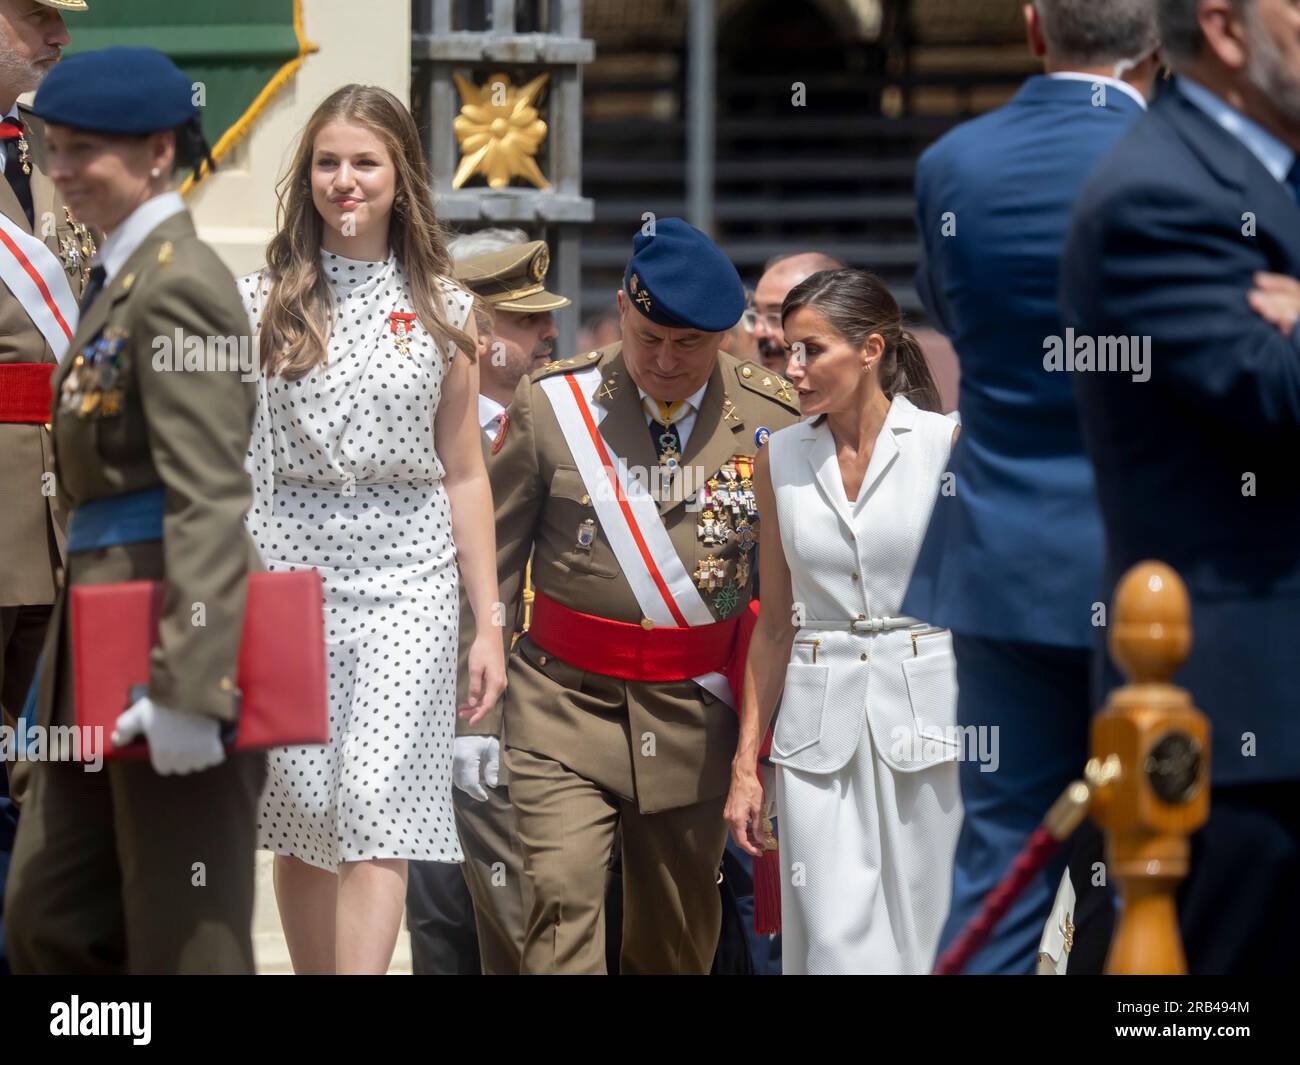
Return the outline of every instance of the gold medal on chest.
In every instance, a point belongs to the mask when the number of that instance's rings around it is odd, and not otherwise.
[[[709,554],[699,564],[693,578],[701,590],[714,591],[722,587],[725,582],[725,563],[720,559]]]

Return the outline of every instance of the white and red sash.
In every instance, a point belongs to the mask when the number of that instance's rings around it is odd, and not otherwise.
[[[18,301],[49,344],[57,360],[62,361],[76,328],[78,320],[78,306],[61,262],[44,242],[26,231],[7,216],[0,212],[0,279]]]
[[[554,374],[539,382],[549,399],[602,528],[623,573],[645,617],[659,626],[690,627],[709,625],[717,623],[682,562],[661,519],[656,502],[640,479],[630,477],[625,463],[612,453],[598,431],[599,420],[587,396],[600,382],[600,370],[594,366],[580,372]],[[717,671],[691,678],[730,706],[734,701],[726,677]]]

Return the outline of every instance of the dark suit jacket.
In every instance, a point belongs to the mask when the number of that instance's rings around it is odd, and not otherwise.
[[[1150,337],[1150,381],[1135,383],[1127,373],[1073,373],[1088,450],[1093,460],[1107,536],[1107,587],[1140,559],[1159,558],[1181,572],[1191,595],[1195,639],[1190,661],[1179,677],[1212,721],[1215,782],[1257,781],[1300,777],[1300,687],[1293,672],[1300,616],[1300,329],[1285,337],[1251,311],[1246,301],[1255,270],[1300,276],[1300,204],[1244,145],[1171,87],[1095,171],[1078,204],[1066,254],[1062,294],[1067,321],[1081,334]]]
[[[929,316],[953,341],[961,365],[960,410],[964,427],[951,458],[955,493],[939,497],[904,607],[904,612],[965,633],[999,639],[1088,648],[1094,640],[1091,605],[1099,598],[1103,535],[1068,376],[1043,371],[1044,338],[1061,333],[1057,279],[1071,209],[1089,171],[1142,112],[1138,101],[1110,85],[1100,94],[1095,82],[1037,77],[1030,78],[1007,106],[957,127],[924,153],[917,176],[918,223],[925,253],[916,280]],[[945,235],[944,222],[949,213],[956,234]]]

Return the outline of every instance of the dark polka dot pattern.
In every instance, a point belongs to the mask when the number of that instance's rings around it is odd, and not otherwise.
[[[457,571],[449,502],[442,485],[443,467],[435,452],[433,426],[444,374],[443,355],[418,322],[406,355],[398,351],[388,314],[413,309],[408,287],[397,261],[361,262],[325,253],[321,259],[333,300],[333,322],[326,363],[296,381],[263,377],[248,464],[255,491],[248,524],[269,571],[317,567],[324,585],[330,727],[329,745],[273,750],[259,814],[259,846],[334,871],[340,862],[384,858],[461,861],[451,802],[458,617]],[[240,289],[255,335],[269,286],[261,272],[242,279]],[[470,297],[450,282],[443,282],[447,319],[461,327],[469,315]]]

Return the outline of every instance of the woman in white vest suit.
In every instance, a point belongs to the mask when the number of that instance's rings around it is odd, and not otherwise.
[[[755,486],[765,525],[760,559],[761,611],[747,661],[740,733],[726,815],[736,842],[756,857],[762,845],[763,790],[756,772],[758,746],[780,701],[770,758],[778,766],[776,792],[780,844],[783,968],[786,973],[924,973],[930,970],[948,905],[952,863],[961,816],[957,775],[956,687],[951,635],[898,613],[958,430],[938,412],[939,395],[915,339],[902,328],[900,307],[879,279],[860,270],[840,269],[814,274],[788,294],[782,312],[790,359],[786,373],[797,386],[805,421],[773,434],[755,464]]]

